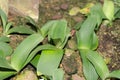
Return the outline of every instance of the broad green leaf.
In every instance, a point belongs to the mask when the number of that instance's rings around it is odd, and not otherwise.
[[[93,42],[91,44],[91,49],[94,50],[98,47],[98,38],[96,34],[95,33],[94,31],[93,36],[93,41],[92,39]]]
[[[96,16],[97,26],[97,30],[98,28],[101,23],[103,18],[105,18],[105,16],[102,9],[102,5],[99,3],[95,5],[90,9],[90,14]]]
[[[0,42],[0,51],[1,49],[4,53],[4,56],[8,56],[11,55],[11,54],[13,50],[9,44],[2,42]]]
[[[9,38],[5,36],[1,36],[0,38],[0,42],[10,42],[10,38]]]
[[[67,26],[65,38],[63,42],[59,41],[57,42],[56,47],[60,49],[64,48],[64,46],[65,46],[67,42],[69,37],[70,37],[70,30]]]
[[[27,34],[31,34],[35,33],[35,31],[25,26],[19,25],[21,26],[17,26],[10,29],[7,33],[8,34],[14,33]]]
[[[13,69],[10,64],[11,63],[7,63],[9,62],[5,59],[5,57],[0,56],[0,68]]]
[[[84,21],[82,25],[79,26],[81,26],[80,30],[76,33],[78,46],[79,49],[90,49],[95,50],[97,48],[98,44],[98,39],[94,31],[96,29],[98,29],[98,27],[101,23],[103,18],[104,18],[104,15],[102,10],[102,6],[99,4],[97,4],[93,6],[90,10],[91,10],[90,13],[90,14],[86,20]]]
[[[116,78],[120,79],[120,70],[116,70],[112,72],[108,75],[108,78]]]
[[[105,80],[108,75],[109,75],[109,71],[106,64],[105,63],[104,59],[96,52],[94,51],[89,51],[87,57],[94,66],[97,72],[102,80]]]
[[[120,10],[120,6],[115,6],[114,13],[115,14]]]
[[[61,69],[56,69],[53,73],[52,78],[53,76],[53,80],[63,80],[64,76],[64,71]]]
[[[119,11],[116,12],[115,17],[116,18],[120,18],[120,9],[119,7]]]
[[[11,63],[12,67],[18,71],[22,69],[25,65],[23,64],[25,64],[27,59],[31,52],[43,39],[43,37],[39,34],[35,34],[28,36],[15,50],[11,57]]]
[[[29,16],[24,17],[27,19],[29,23],[31,23],[34,27],[38,28],[34,19]]]
[[[36,55],[36,53],[38,53],[39,51],[41,51],[41,50],[48,50],[48,49],[52,49],[55,50],[58,49],[56,47],[49,44],[41,45],[41,46],[39,46],[36,48],[31,53],[30,56],[27,58],[26,63],[29,62],[33,58],[33,60],[31,61],[32,65],[37,68],[37,63],[38,63],[40,57],[40,54],[38,54]],[[36,56],[35,55],[36,55]],[[34,56],[35,56],[35,57]],[[33,57],[34,57],[34,58]]]
[[[76,33],[77,39],[78,49],[90,49],[92,45],[93,41],[93,36],[94,30],[96,26],[97,22],[96,20],[96,16],[92,15],[90,16],[85,20],[80,29],[77,33],[77,35]]]
[[[43,75],[41,74],[52,76],[54,72],[58,67],[62,58],[63,54],[63,50],[58,49],[54,50],[50,49],[52,50],[48,49],[50,50],[43,50],[40,57],[37,67],[37,74],[39,75]]]
[[[1,57],[5,57],[5,55],[3,51],[3,50],[0,49],[0,55]]]
[[[79,52],[80,50],[80,54],[82,59],[83,65],[83,69],[84,75],[86,79],[87,80],[97,80],[98,79],[98,75],[94,67],[91,63],[87,58],[88,52],[91,50],[84,50],[80,49]]]
[[[48,40],[53,39],[54,40],[60,40],[62,43],[64,41],[67,33],[67,28],[68,30],[67,26],[67,22],[64,20],[59,20],[55,21],[55,22],[50,29],[48,33]],[[58,42],[59,41],[57,41],[57,42]]]
[[[111,21],[114,19],[114,5],[113,1],[109,0],[104,0],[103,9],[103,11],[107,19]]]
[[[7,33],[10,28],[11,27],[13,23],[11,22],[7,23],[6,26],[5,33]]]
[[[40,54],[37,54],[32,60],[30,63],[36,68],[40,57]]]
[[[24,65],[25,65],[30,62],[33,58],[39,51],[49,49],[53,49],[53,50],[57,49],[57,48],[49,44],[44,44],[46,45],[41,45],[35,48],[28,57]]]
[[[14,71],[0,71],[0,80],[3,80],[17,73]]]
[[[4,11],[0,8],[0,15],[2,22],[3,29],[5,30],[7,22],[7,16]]]
[[[44,37],[48,35],[49,28],[50,29],[53,25],[53,24],[57,22],[55,20],[51,20],[53,21],[50,21],[43,25],[41,29],[40,30],[40,31],[42,35],[43,37],[44,35]]]

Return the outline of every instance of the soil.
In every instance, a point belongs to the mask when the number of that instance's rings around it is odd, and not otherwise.
[[[120,69],[120,20],[116,20],[111,27],[103,26],[101,26],[99,32],[98,30],[99,42],[99,46],[98,51],[102,54],[105,59],[109,59],[108,64],[108,66],[111,71]]]
[[[80,8],[84,7],[84,5],[90,2],[96,2],[93,0],[40,0],[39,14],[39,18],[38,22],[40,28],[44,23],[45,23],[50,20],[62,19],[63,18],[67,20],[68,22],[68,26],[72,29],[74,28],[75,24],[84,20],[84,15],[80,14],[80,13],[74,16],[71,16],[68,14],[70,9],[73,7],[80,7]],[[116,20],[112,23],[114,24],[110,27],[106,27],[108,26],[101,25],[99,31],[98,30],[97,34],[99,38],[99,44],[98,51],[103,57],[106,61],[110,70],[111,71],[120,69],[120,20]],[[66,52],[61,62],[60,67],[62,67],[65,72],[65,75],[64,80],[85,80],[84,75],[83,77],[82,64],[81,59],[79,55],[79,53],[75,47],[76,47],[76,45],[75,38],[74,33],[72,37],[68,42],[68,43],[65,50]],[[12,40],[10,44],[11,44],[14,49],[22,40],[23,40],[24,36],[15,35],[14,37],[12,36],[11,38]],[[14,21],[19,18],[15,17],[15,16],[19,16],[16,14],[12,15],[11,13],[9,16],[10,21],[11,20],[15,20]],[[73,44],[69,44],[69,41],[72,40],[73,42]],[[71,45],[74,45],[74,47],[71,47]]]

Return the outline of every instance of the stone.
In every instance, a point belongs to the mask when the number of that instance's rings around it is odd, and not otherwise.
[[[65,4],[61,4],[60,8],[63,10],[67,10],[69,6],[68,4],[64,3]]]

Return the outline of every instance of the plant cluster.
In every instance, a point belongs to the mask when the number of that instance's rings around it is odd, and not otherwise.
[[[0,63],[1,61],[0,68],[0,79],[2,80],[7,78],[18,73],[29,63],[33,65],[37,70],[37,75],[39,76],[44,75],[48,76],[43,78],[54,80],[62,80],[63,78],[64,73],[62,69],[58,68],[59,65],[63,55],[64,51],[63,49],[70,35],[70,30],[67,26],[67,22],[64,20],[55,20],[47,22],[43,27],[39,28],[38,27],[33,19],[29,17],[26,17],[27,22],[36,28],[33,31],[30,25],[29,27],[24,25],[14,26],[16,27],[11,26],[11,24],[8,26],[5,25],[10,23],[12,22],[7,22],[7,17],[5,13],[1,10],[1,16],[3,31],[3,35],[1,35],[0,40],[1,47],[0,48]],[[11,41],[9,37],[11,33],[30,34],[30,36],[29,36],[25,39],[13,50],[11,47],[7,42]],[[44,44],[44,46],[42,42],[47,36],[48,40],[48,43]],[[10,59],[6,59],[9,57],[10,57]]]
[[[32,64],[36,69],[37,76],[41,76],[44,80],[50,79],[48,80],[63,80],[64,72],[59,66],[61,60],[63,55],[64,55],[64,48],[70,36],[70,29],[67,25],[67,21],[63,19],[61,20],[53,20],[48,22],[41,27],[38,27],[37,23],[31,18],[30,17],[26,17],[27,22],[26,25],[21,25],[13,27],[12,23],[7,20],[7,17],[5,13],[1,10],[0,9],[0,14],[3,31],[0,38],[0,45],[1,43],[0,50],[0,79],[2,80],[17,74],[22,70],[29,64]],[[120,70],[118,70],[111,72],[109,71],[107,66],[103,58],[102,57],[96,50],[98,46],[98,40],[97,36],[95,32],[98,30],[100,25],[104,22],[111,25],[111,24],[116,18],[120,18],[120,8],[119,6],[115,6],[114,2],[110,0],[105,0],[103,6],[99,3],[95,4],[94,6],[90,8],[90,12],[87,14],[86,19],[82,24],[78,24],[79,28],[76,33],[78,49],[80,53],[81,59],[82,57],[83,66],[83,70],[86,80],[98,80],[99,77],[102,80],[104,80],[112,78],[112,77],[120,79]],[[25,34],[29,34],[29,36],[22,41],[15,49],[12,49],[10,45],[8,44],[10,41],[9,35],[13,33]],[[48,41],[44,43],[43,42],[46,37]],[[28,27],[27,23],[31,24]],[[33,30],[32,26],[33,27],[35,28]]]

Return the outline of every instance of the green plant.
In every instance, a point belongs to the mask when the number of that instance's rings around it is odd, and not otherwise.
[[[116,4],[114,5],[120,6],[120,1],[118,0],[114,0],[112,1]]]
[[[0,9],[0,15],[2,24],[3,30],[3,35],[6,35],[8,31],[12,24],[12,23],[7,21],[7,15],[2,11],[4,10]]]
[[[53,80],[63,80],[63,77],[64,73],[62,69],[58,68],[59,65],[61,60],[64,53],[64,50],[63,49],[68,39],[70,30],[67,26],[67,22],[64,20],[55,20],[51,21],[44,25],[41,29],[41,31],[40,31],[43,36],[49,35],[48,36],[48,43],[50,44],[46,45],[45,44],[45,48],[46,49],[42,50],[41,54],[39,54],[33,59],[31,63],[37,68],[37,73],[39,76],[44,75],[46,75],[48,79]]]
[[[1,55],[2,56],[0,61],[3,63],[0,66],[0,79],[4,79],[12,75],[15,75],[21,71],[27,64],[31,62],[32,66],[33,64],[37,70],[37,75],[39,76],[44,75],[43,79],[44,78],[47,78],[53,80],[62,80],[63,78],[64,73],[62,69],[58,68],[61,60],[64,53],[64,51],[63,49],[68,39],[69,35],[69,31],[70,31],[68,27],[67,26],[67,22],[64,20],[54,20],[47,23],[40,29],[38,29],[42,32],[38,33],[35,33],[29,36],[18,45],[18,47],[13,51],[11,47],[6,43],[4,42],[7,42],[3,40],[3,42],[1,39],[1,44],[4,45],[0,47]],[[48,37],[48,41],[47,43],[43,45],[39,44],[39,42],[40,44],[47,35]],[[6,60],[6,57],[10,57],[10,59],[8,60]],[[6,49],[7,47],[7,51]],[[41,54],[40,52],[41,50]],[[47,71],[46,69],[47,67]]]
[[[20,70],[24,68],[27,63],[28,65],[29,61],[30,59],[31,61],[31,57],[35,57],[33,56],[30,57],[31,54],[32,56],[31,52],[43,39],[43,37],[39,34],[34,34],[32,35],[27,38],[15,49],[13,53],[12,52],[12,50],[10,46],[9,47],[7,43],[3,43],[1,42],[2,45],[4,45],[0,47],[1,54],[0,56],[1,60],[0,58],[1,63],[0,68],[0,75],[1,73],[0,78],[2,80],[6,78],[19,72],[20,72]],[[6,58],[9,56],[11,58],[10,60],[6,60]],[[12,54],[12,56],[10,55]]]
[[[13,22],[9,22],[7,18],[7,16],[1,8],[0,10],[1,24],[3,29],[2,30],[2,34],[3,36],[7,36],[12,33],[16,33],[27,34],[32,34],[35,32],[33,30],[28,27],[22,26],[22,25],[14,27],[13,26]]]
[[[114,6],[113,2],[109,0],[105,0],[104,3],[103,8],[101,4],[97,4],[90,9],[90,12],[88,16],[87,17],[87,18],[82,24],[79,30],[76,34],[77,38],[78,50],[79,48],[80,53],[83,63],[83,70],[86,80],[98,80],[98,76],[99,77],[103,80],[107,80],[105,79],[113,77],[118,78],[120,78],[120,71],[118,70],[119,71],[114,71],[110,73],[106,65],[104,60],[103,59],[98,53],[96,50],[98,46],[98,39],[95,33],[95,29],[96,31],[100,25],[101,24],[103,20],[105,20],[109,21],[110,24],[115,18],[113,17],[116,16],[114,10]],[[112,6],[109,6],[110,5]]]

